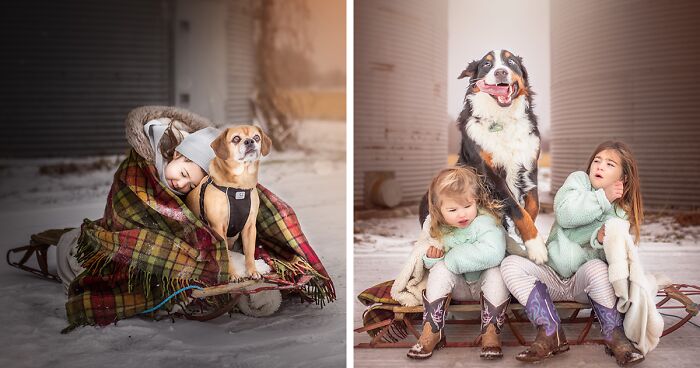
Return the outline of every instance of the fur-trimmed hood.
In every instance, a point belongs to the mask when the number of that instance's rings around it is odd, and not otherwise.
[[[154,163],[154,153],[147,136],[144,131],[144,125],[151,120],[163,118],[168,118],[175,121],[175,126],[179,129],[186,132],[191,133],[206,127],[214,126],[211,121],[187,110],[181,108],[169,106],[141,106],[130,111],[125,120],[125,129],[127,141],[136,151],[141,156],[149,163]]]

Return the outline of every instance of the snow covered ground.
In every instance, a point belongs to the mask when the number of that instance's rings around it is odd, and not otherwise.
[[[83,327],[63,336],[59,333],[66,325],[63,289],[60,284],[45,281],[0,263],[0,367],[208,367],[339,367],[345,365],[346,300],[345,213],[346,204],[345,123],[311,121],[304,123],[299,131],[303,150],[283,153],[274,152],[263,160],[260,181],[293,207],[309,240],[335,282],[338,300],[323,308],[286,301],[276,315],[264,318],[253,318],[238,314],[204,322],[182,320],[157,322],[135,318],[105,328]],[[101,216],[113,174],[122,157],[33,160],[0,160],[0,217],[1,251],[27,244],[31,234],[50,228],[75,227],[85,218],[95,219]],[[75,173],[56,175],[40,175],[40,170],[53,173],[56,168],[75,169]]]
[[[417,215],[405,215],[400,217],[380,219],[359,220],[354,223],[354,275],[353,295],[357,296],[365,289],[381,282],[393,279],[399,272],[406,259],[420,230]],[[672,217],[652,216],[643,226],[640,254],[647,272],[666,274],[673,282],[700,285],[700,274],[697,267],[700,262],[700,226],[680,226]],[[355,367],[493,367],[521,367],[526,366],[514,359],[515,355],[523,349],[519,347],[504,347],[504,360],[497,363],[480,360],[477,348],[452,348],[439,351],[429,360],[416,362],[406,358],[406,349],[354,349]],[[677,367],[695,367],[700,359],[700,327],[687,323],[682,328],[663,338],[656,350],[647,356],[646,360],[640,367],[672,366]],[[571,351],[542,364],[548,367],[617,367],[613,359],[605,355],[601,346],[583,345],[572,347]],[[470,340],[476,337],[475,326],[457,325],[448,327],[447,338],[463,339],[466,335]],[[552,213],[539,215],[535,223],[546,238],[554,220]],[[353,304],[353,328],[362,327],[362,312],[367,308],[354,297]],[[364,334],[354,334],[354,343],[369,342],[369,335]],[[666,327],[676,322],[676,317],[664,316]],[[567,337],[572,340],[581,330],[576,328],[575,333],[567,331]],[[700,315],[690,320],[700,326]],[[592,330],[591,337],[598,333],[596,324]],[[664,310],[664,313],[680,314],[678,311]]]

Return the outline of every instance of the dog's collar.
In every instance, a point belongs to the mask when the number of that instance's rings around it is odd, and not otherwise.
[[[503,124],[498,121],[492,121],[488,128],[489,132],[495,132],[502,131],[503,129]]]
[[[222,192],[227,193],[230,191],[243,191],[247,193],[248,193],[254,188],[247,189],[232,187],[223,186],[219,185],[214,182],[213,181],[211,177],[209,177],[206,182],[206,185],[211,184]]]

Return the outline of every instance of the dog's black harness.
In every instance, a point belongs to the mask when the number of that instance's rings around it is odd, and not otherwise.
[[[220,186],[213,182],[210,176],[202,185],[200,192],[199,205],[200,203],[200,218],[205,224],[209,225],[206,219],[206,214],[204,204],[204,194],[207,187],[210,184],[226,194],[228,198],[229,208],[229,220],[226,237],[232,237],[238,234],[242,231],[250,213],[251,205],[251,201],[250,194],[252,189],[244,189]]]

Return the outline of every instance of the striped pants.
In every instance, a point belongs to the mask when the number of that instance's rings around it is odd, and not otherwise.
[[[426,299],[431,302],[452,292],[452,299],[460,301],[479,301],[482,291],[485,297],[493,306],[498,306],[504,303],[508,298],[510,294],[502,279],[499,267],[495,267],[482,271],[480,278],[473,282],[467,282],[463,276],[451,272],[445,265],[443,261],[439,261],[430,269],[426,289]]]
[[[513,295],[523,306],[527,303],[530,293],[534,287],[534,283],[538,280],[545,284],[553,301],[573,301],[589,304],[588,296],[597,303],[607,308],[614,308],[616,301],[616,297],[611,283],[608,278],[608,266],[603,260],[595,259],[584,263],[571,278],[561,279],[552,268],[546,265],[538,265],[526,258],[512,255],[505,258],[500,266],[503,279],[507,287]]]

